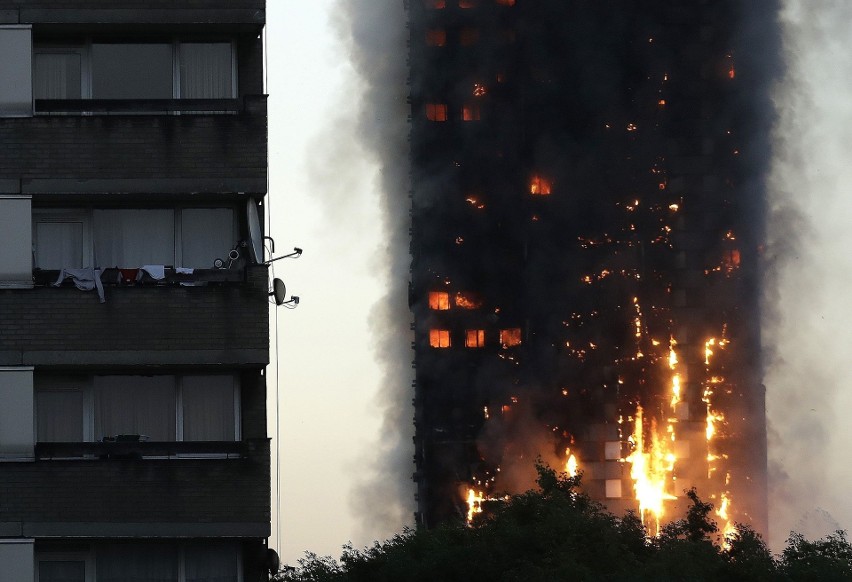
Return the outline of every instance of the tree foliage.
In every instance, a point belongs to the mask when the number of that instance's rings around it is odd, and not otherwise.
[[[347,544],[339,561],[309,553],[294,567],[286,566],[274,580],[278,582],[447,582],[460,581],[549,582],[563,580],[662,581],[701,580],[766,581],[852,580],[852,547],[841,530],[819,541],[810,541],[793,532],[781,557],[773,557],[760,535],[748,526],[739,524],[723,545],[717,544],[717,525],[711,520],[712,505],[701,500],[694,489],[686,492],[691,504],[684,518],[666,525],[658,537],[650,538],[640,520],[632,511],[618,518],[578,490],[580,477],[571,477],[538,464],[538,490],[515,495],[486,514],[479,515],[472,525],[449,525],[431,530],[406,530],[388,540],[360,550]]]

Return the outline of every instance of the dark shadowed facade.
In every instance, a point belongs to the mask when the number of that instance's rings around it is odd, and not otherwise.
[[[715,520],[723,527],[735,520],[766,528],[766,451],[764,390],[761,384],[758,265],[764,226],[763,184],[771,119],[768,91],[777,39],[774,2],[701,1],[684,4],[658,0],[623,3],[564,0],[409,0],[412,203],[410,304],[415,318],[415,455],[420,525],[431,526],[478,512],[489,498],[534,487],[533,463],[537,456],[559,469],[583,471],[584,490],[614,510],[639,509],[652,532],[670,516],[683,515],[685,489],[693,487],[716,506]]]
[[[0,0],[0,293],[0,579],[18,582],[151,580],[245,582],[265,580],[266,540],[270,533],[270,453],[267,435],[265,367],[269,358],[267,278],[261,247],[263,206],[267,190],[267,117],[263,81],[264,0]]]

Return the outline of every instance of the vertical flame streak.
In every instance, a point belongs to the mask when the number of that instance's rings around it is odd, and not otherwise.
[[[475,491],[473,488],[469,488],[466,500],[468,505],[467,518],[467,523],[471,524],[475,515],[482,512],[482,508],[481,505],[484,499],[484,495],[480,492]]]
[[[578,461],[575,455],[571,453],[570,448],[566,448],[566,460],[565,471],[569,477],[576,477],[578,473],[579,466]]]
[[[639,405],[636,412],[634,432],[631,438],[635,449],[626,460],[632,464],[631,475],[642,521],[654,536],[659,534],[661,520],[664,514],[664,501],[676,498],[667,492],[669,482],[674,466],[674,457],[671,445],[657,434],[656,421],[651,418],[650,427],[650,446],[646,446],[644,433],[643,408]]]

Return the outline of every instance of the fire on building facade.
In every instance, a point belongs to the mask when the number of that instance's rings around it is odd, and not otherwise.
[[[773,2],[740,3],[728,0],[680,5],[654,0],[618,4],[563,0],[409,0],[412,203],[410,302],[415,324],[415,458],[419,524],[429,527],[479,512],[483,500],[534,487],[536,457],[563,471],[583,473],[583,490],[615,511],[638,510],[652,535],[666,519],[683,515],[685,491],[692,487],[713,505],[720,530],[741,521],[766,531],[766,449],[764,391],[760,378],[759,273],[764,204],[761,184],[768,128],[766,81],[755,56],[772,42],[750,32],[755,22],[773,23]]]

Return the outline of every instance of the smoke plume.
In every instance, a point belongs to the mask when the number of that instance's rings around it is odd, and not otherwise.
[[[352,498],[353,511],[361,518],[361,538],[383,539],[412,521],[414,492],[411,476],[413,472],[412,419],[411,321],[407,300],[407,277],[410,259],[408,253],[408,220],[409,214],[407,69],[405,56],[407,49],[406,17],[402,0],[339,0],[337,27],[349,49],[351,61],[365,84],[358,122],[358,135],[380,165],[380,181],[374,186],[380,190],[384,223],[375,227],[383,229],[386,244],[380,251],[376,263],[378,275],[388,282],[386,295],[378,299],[371,312],[373,342],[384,373],[376,404],[383,411],[384,419],[379,440],[365,464],[364,472]]]
[[[770,185],[771,197],[764,333],[770,453],[771,544],[778,549],[792,529],[809,536],[821,536],[840,525],[852,524],[852,505],[848,500],[848,484],[852,476],[848,461],[849,424],[846,417],[852,401],[847,369],[848,346],[852,343],[852,308],[848,299],[852,274],[850,218],[852,209],[849,193],[852,132],[852,103],[849,98],[852,73],[851,4],[843,0],[786,0],[781,16],[787,73],[774,94],[780,118],[775,133],[775,156]]]

